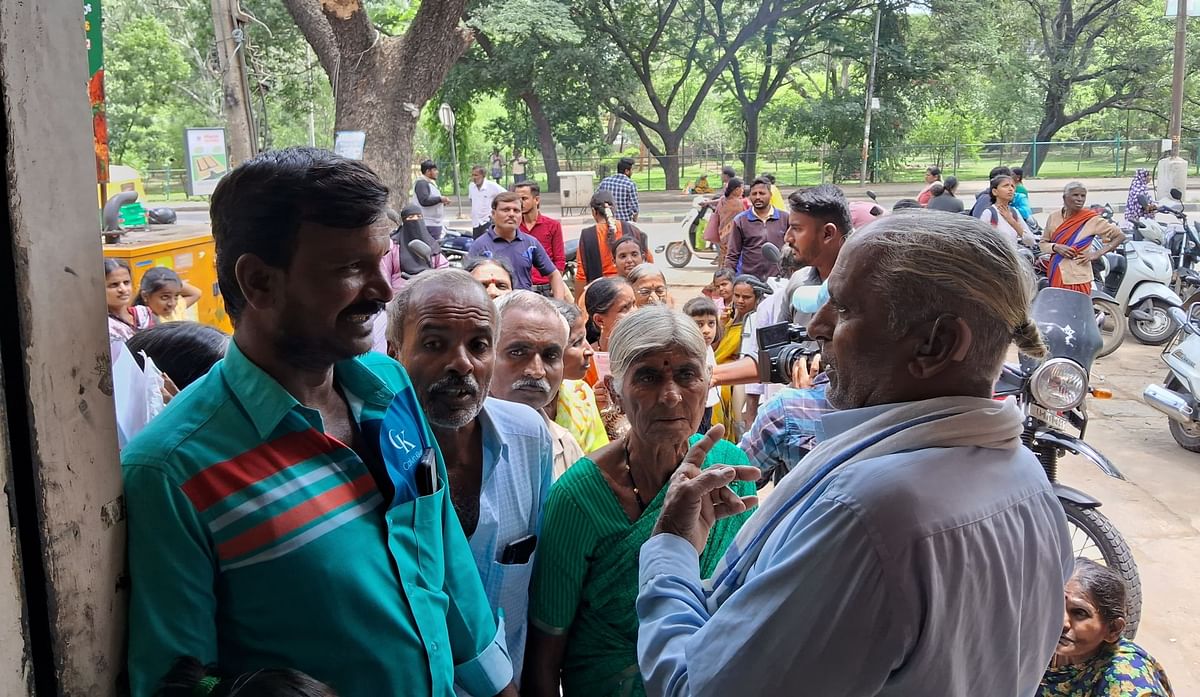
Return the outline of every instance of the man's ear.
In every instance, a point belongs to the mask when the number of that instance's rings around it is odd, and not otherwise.
[[[235,277],[248,305],[260,310],[274,307],[283,291],[284,270],[266,264],[256,254],[242,254],[235,263]]]
[[[962,318],[951,315],[942,315],[915,331],[917,337],[926,332],[925,339],[917,345],[913,356],[909,363],[909,373],[917,379],[929,379],[952,368],[953,364],[960,363],[965,359],[973,341],[973,334],[968,324]]]
[[[837,227],[834,223],[827,222],[822,227],[822,241],[830,241],[841,235]]]

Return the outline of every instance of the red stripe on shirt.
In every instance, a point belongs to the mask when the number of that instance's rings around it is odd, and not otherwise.
[[[231,459],[212,465],[189,479],[181,488],[198,511],[203,512],[213,505],[253,484],[296,464],[343,447],[313,428],[304,431],[294,432],[258,446]]]
[[[218,545],[218,554],[221,559],[232,559],[275,541],[289,533],[358,498],[375,490],[376,486],[370,473],[335,487],[251,528],[245,532]]]

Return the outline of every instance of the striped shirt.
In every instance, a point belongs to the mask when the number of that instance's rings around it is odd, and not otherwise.
[[[320,412],[299,404],[282,386],[243,355],[234,340],[222,362],[177,397],[122,453],[127,509],[131,579],[129,662],[133,697],[149,695],[177,657],[191,655],[233,674],[273,667],[297,668],[330,685],[343,697],[411,694],[452,695],[455,682],[473,694],[497,694],[511,679],[513,670],[445,486],[419,499],[397,494],[389,506],[359,454],[325,432]],[[438,482],[446,482],[445,466],[403,368],[385,356],[370,354],[336,364],[334,375],[365,444],[379,444],[385,412],[390,444],[436,453]],[[384,458],[382,446],[368,456]],[[387,466],[394,483],[402,476]]]
[[[597,187],[597,191],[607,191],[611,193],[614,200],[613,213],[618,221],[632,221],[639,212],[639,199],[637,185],[630,177],[624,174],[618,173],[604,178]]]

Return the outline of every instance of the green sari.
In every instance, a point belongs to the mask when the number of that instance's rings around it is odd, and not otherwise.
[[[531,624],[545,634],[568,636],[561,676],[564,697],[629,697],[645,695],[636,655],[638,623],[635,606],[638,589],[638,560],[641,545],[649,539],[660,512],[668,486],[662,488],[636,522],[631,523],[602,473],[592,459],[582,458],[554,483],[544,508],[540,540],[532,586]],[[717,521],[700,560],[701,575],[707,579],[751,512]],[[707,457],[704,468],[717,464],[748,465],[745,453],[728,442],[720,440]],[[754,494],[754,482],[736,482],[732,487],[741,496]],[[701,436],[695,435],[688,442],[695,443]]]

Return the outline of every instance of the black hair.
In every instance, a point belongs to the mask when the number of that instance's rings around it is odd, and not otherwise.
[[[421,174],[424,174],[431,169],[435,169],[439,166],[433,160],[427,159],[420,163],[420,170]]]
[[[124,259],[104,258],[103,262],[105,278],[114,271],[120,268],[129,272],[132,279],[132,271],[128,262]]]
[[[531,179],[527,179],[512,185],[512,191],[516,191],[523,188],[528,188],[533,196],[540,196],[540,187],[537,182]]]
[[[731,283],[735,277],[735,273],[730,268],[721,268],[713,272],[713,282],[714,284],[721,280],[729,280]]]
[[[229,336],[217,328],[195,322],[180,321],[163,323],[140,331],[127,341],[127,346],[141,367],[145,363],[139,352],[143,351],[153,360],[156,366],[169,376],[176,386],[182,389],[204,376],[218,360],[224,357],[229,344]]]
[[[734,287],[740,284],[748,285],[753,291],[757,301],[760,301],[768,294],[769,288],[762,280],[755,276],[748,274],[739,274],[734,279],[733,283]]]
[[[507,191],[496,194],[491,201],[491,209],[494,211],[498,209],[498,205],[502,203],[515,202],[520,203],[521,200],[519,195],[511,191]]]
[[[764,176],[759,176],[753,180],[750,184],[749,189],[752,190],[756,186],[765,186],[769,191],[772,184],[771,180]]]
[[[991,178],[989,182],[988,194],[992,203],[996,203],[997,199],[993,191],[1006,180],[1013,181],[1012,176],[1007,174],[1000,174]]]
[[[609,190],[599,190],[594,193],[589,201],[589,207],[593,210],[597,212],[603,213],[605,207],[615,205],[615,199]]]
[[[215,664],[205,666],[195,657],[184,657],[178,659],[153,693],[153,697],[229,697],[234,694],[238,697],[337,697],[337,693],[332,688],[300,671],[291,669],[264,669],[236,676],[223,676],[218,672]]]
[[[593,316],[607,312],[616,301],[622,286],[630,286],[629,282],[621,276],[607,276],[599,279],[589,284],[584,294],[585,307],[589,316],[587,323],[587,339],[590,343],[594,343],[599,339],[600,331],[593,321]]]
[[[1024,171],[1022,167],[1011,167],[1011,173],[1014,178],[1021,177],[1022,179],[1024,175]]]
[[[644,259],[647,254],[647,248],[639,234],[625,234],[623,237],[612,240],[609,246],[611,255],[615,258],[617,248],[624,243],[633,243],[637,245]]]
[[[1011,177],[1013,173],[1013,170],[1007,166],[999,166],[994,168],[989,172],[988,179],[991,180],[1000,175],[1006,175]]]
[[[135,305],[145,305],[144,294],[152,295],[165,288],[170,284],[177,284],[182,291],[183,280],[172,269],[160,266],[151,268],[144,273],[141,279],[137,296],[134,302]]]
[[[927,168],[926,172],[931,175],[938,177],[940,177],[942,172],[940,168],[936,165],[932,165]]]
[[[837,187],[830,184],[823,184],[818,186],[796,191],[789,195],[788,201],[791,212],[806,214],[823,223],[833,223],[844,236],[849,235],[853,228],[847,201],[843,192]]]
[[[959,182],[955,176],[951,175],[946,178],[944,182],[944,190],[947,191],[952,195],[954,194],[958,186]]]
[[[722,327],[721,316],[715,303],[712,299],[704,296],[698,296],[686,302],[682,309],[682,313],[693,319],[698,319],[704,317],[713,317],[718,319],[716,326],[716,333],[713,342],[714,344],[720,342],[723,335],[723,325]]]
[[[744,186],[744,182],[738,177],[734,176],[727,182],[724,194],[726,197],[731,196],[735,189]]]
[[[469,273],[482,266],[489,264],[498,266],[508,274],[510,279],[510,285],[515,277],[514,270],[509,262],[502,257],[497,257],[475,256],[467,258],[464,264],[463,270]]]
[[[1103,621],[1110,626],[1114,621],[1127,617],[1127,589],[1123,580],[1116,572],[1092,560],[1080,557],[1076,560],[1072,579],[1076,581],[1087,595]]]
[[[623,157],[618,160],[617,167],[618,173],[624,173],[632,170],[635,165],[635,160],[628,157]]]
[[[776,182],[776,178],[773,174],[769,173],[763,173],[760,178],[765,178],[773,186]]]
[[[931,185],[929,190],[932,196],[938,196],[942,194],[945,190],[945,185],[940,181],[934,181]]]
[[[902,198],[895,203],[892,209],[893,211],[909,209],[918,209],[922,208],[920,202],[912,198]]]
[[[215,241],[218,281],[227,312],[236,323],[247,303],[236,277],[235,266],[240,257],[251,253],[272,267],[287,268],[296,249],[299,228],[305,221],[339,229],[362,228],[385,216],[388,190],[375,173],[362,162],[341,157],[329,151],[306,147],[290,147],[283,149],[266,151],[239,165],[222,178],[211,198],[210,209],[212,232]]]
[[[550,299],[559,313],[566,321],[569,327],[573,327],[583,313],[582,309],[573,303],[556,299]]]
[[[737,172],[731,165],[725,165],[721,167],[720,173],[732,178],[737,177]]]

